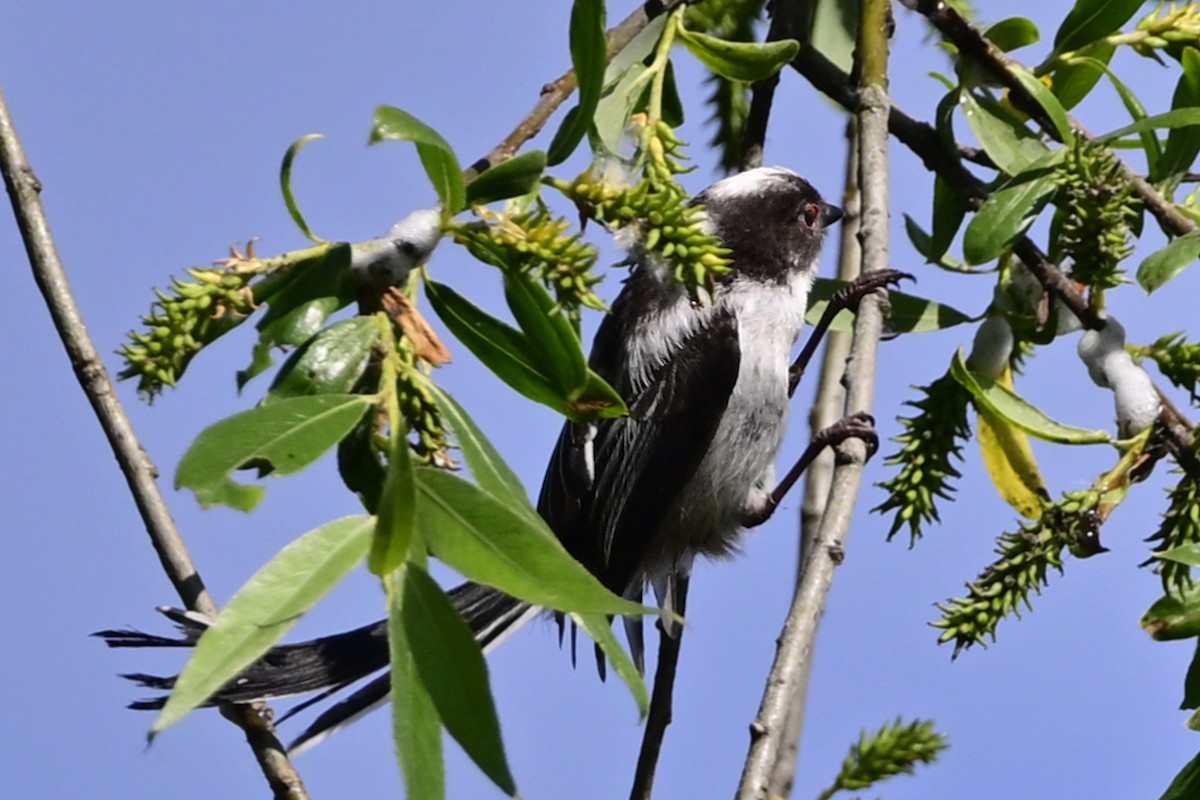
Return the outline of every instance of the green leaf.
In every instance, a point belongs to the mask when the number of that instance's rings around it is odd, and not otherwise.
[[[1013,74],[1026,90],[1041,107],[1054,126],[1058,134],[1057,138],[1067,146],[1073,145],[1075,136],[1064,108],[1052,91],[1040,80],[1031,73],[1023,70],[1014,70]]]
[[[452,396],[435,384],[428,382],[427,386],[433,393],[443,418],[453,433],[458,447],[475,481],[480,488],[511,508],[524,510],[529,516],[536,517],[537,513],[529,501],[523,484],[474,422]]]
[[[1104,38],[1120,29],[1137,12],[1146,0],[1078,0],[1060,25],[1054,39],[1055,55],[1076,50]]]
[[[904,214],[906,232],[912,245],[928,262],[948,271],[969,273],[974,272],[983,272],[987,270],[974,270],[970,267],[959,262],[944,254],[935,260],[933,256],[934,249],[931,235],[927,232],[908,214]]]
[[[416,512],[416,492],[413,466],[406,431],[394,436],[388,470],[379,504],[376,528],[368,560],[368,567],[371,572],[382,577],[396,570],[407,558],[414,535]]]
[[[1152,116],[1146,117],[1124,127],[1096,137],[1095,141],[1102,144],[1106,144],[1131,134],[1138,134],[1159,129],[1170,129],[1183,128],[1200,125],[1200,108],[1180,108]]]
[[[988,198],[966,227],[963,240],[963,255],[968,264],[983,264],[991,262],[1010,249],[1033,223],[1058,188],[1052,171],[1039,169],[1035,172],[1022,173]]]
[[[415,144],[419,158],[448,216],[452,216],[465,208],[465,191],[461,168],[453,149],[439,133],[415,117],[398,108],[382,105],[377,108],[368,143],[373,145],[385,141],[409,141]]]
[[[379,322],[371,317],[355,317],[334,324],[321,331],[292,353],[276,376],[262,402],[266,405],[287,398],[320,394],[346,394],[352,391],[365,371],[374,345],[380,334]]]
[[[859,4],[845,0],[818,0],[815,4],[810,34],[810,44],[838,66],[843,72],[850,73],[853,68],[853,57],[859,17]]]
[[[971,392],[978,404],[1036,438],[1055,443],[1077,445],[1107,443],[1113,439],[1106,431],[1090,430],[1062,424],[1050,418],[1037,408],[996,381],[970,371],[966,365],[963,352],[959,350],[952,361],[951,374],[958,383]]]
[[[1186,674],[1184,688],[1184,696],[1180,706],[1181,710],[1188,710],[1200,707],[1200,639],[1198,639],[1196,649]]]
[[[1137,281],[1147,293],[1154,292],[1173,279],[1200,257],[1200,231],[1193,231],[1170,241],[1167,246],[1147,257],[1140,265],[1137,272]]]
[[[1036,25],[1027,18],[1017,16],[1004,19],[988,27],[985,32],[986,37],[998,48],[1006,53],[1035,43],[1040,40],[1040,33]]]
[[[932,227],[929,252],[923,254],[932,262],[938,262],[945,256],[959,229],[966,212],[966,205],[951,185],[940,176],[936,176],[934,184],[932,222]]]
[[[1193,800],[1200,795],[1200,753],[1179,772],[1163,795],[1159,800]]]
[[[367,512],[373,514],[377,512],[387,474],[372,443],[378,422],[375,414],[368,414],[339,442],[337,454],[338,471],[346,487],[358,496]]]
[[[1072,109],[1087,96],[1105,73],[1107,66],[1116,50],[1116,45],[1104,44],[1088,50],[1089,57],[1073,58],[1062,64],[1053,72],[1053,81],[1051,89],[1065,109]]]
[[[401,570],[405,573],[401,614],[404,630],[421,682],[427,690],[442,723],[476,765],[506,794],[515,797],[517,790],[505,756],[499,722],[489,686],[488,671],[482,652],[470,629],[442,590],[424,570],[414,564],[405,564]]]
[[[1191,638],[1200,635],[1200,584],[1193,583],[1180,594],[1169,593],[1155,601],[1142,617],[1138,624],[1154,639],[1160,641],[1167,641]]]
[[[761,43],[728,41],[702,33],[687,30],[680,25],[677,32],[678,38],[685,47],[712,72],[730,80],[752,83],[771,77],[794,59],[799,51],[799,42],[789,39]]]
[[[1187,565],[1192,566],[1200,567],[1200,544],[1194,543],[1184,544],[1167,550],[1160,553],[1155,553],[1154,557],[1159,560],[1170,561]]]
[[[542,364],[542,371],[550,377],[569,403],[579,398],[586,384],[588,368],[579,337],[570,321],[545,288],[528,273],[507,270],[504,275],[504,287],[506,300],[531,349],[530,353],[535,363]]]
[[[1133,92],[1120,79],[1115,72],[1108,68],[1107,63],[1094,62],[1096,69],[1107,75],[1113,85],[1126,109],[1134,121],[1144,119],[1147,115],[1144,107]],[[1143,149],[1145,153],[1150,173],[1154,172],[1162,155],[1162,147],[1156,134],[1150,130],[1139,134]]]
[[[241,484],[230,479],[230,474],[237,469],[258,468],[260,477],[273,473],[288,475],[297,472],[315,461],[351,431],[374,400],[358,395],[314,395],[287,399],[245,411],[220,421],[205,429],[186,451],[177,469],[174,487],[192,489],[203,508],[219,504],[250,512],[258,503],[265,491],[260,487]]]
[[[291,180],[292,166],[295,158],[304,145],[314,140],[324,138],[323,134],[308,134],[295,141],[287,150],[281,164],[280,177],[281,189],[288,212],[303,235],[311,241],[318,244],[325,243],[324,239],[315,235],[304,218],[294,197],[291,186]]]
[[[980,144],[1000,169],[1011,176],[1023,172],[1049,152],[1045,144],[1022,123],[990,99],[976,96],[964,91],[960,96],[960,103],[966,118]]]
[[[570,556],[543,521],[530,519],[527,514],[476,486],[443,471],[417,467],[418,523],[435,556],[469,579],[496,588],[525,601],[557,610],[613,614],[643,614],[657,611],[621,598],[604,588],[592,574]]]
[[[546,328],[539,335],[546,336],[544,347],[554,354],[548,365],[562,372],[551,375],[542,366],[550,357],[538,348],[521,332],[481,310],[449,287],[430,280],[426,282],[427,295],[434,310],[459,341],[504,382],[527,398],[546,405],[576,421],[624,416],[629,412],[620,396],[601,378],[586,367],[582,384],[570,390],[571,397],[560,385],[574,382],[578,363],[573,361],[566,338],[569,334],[575,341],[574,348],[582,359],[582,351],[571,324],[560,313],[544,319]],[[518,301],[538,307],[537,297],[518,297]],[[530,326],[543,325],[531,315]]]
[[[918,333],[939,330],[967,322],[973,319],[954,308],[926,299],[890,290],[889,295],[890,314],[885,325],[889,333]],[[815,325],[822,315],[830,297],[849,282],[830,279],[817,278],[809,294],[806,321]],[[845,310],[835,318],[829,330],[849,332],[852,328],[853,315]]]
[[[638,707],[640,718],[644,719],[648,712],[649,696],[642,676],[627,652],[621,645],[614,634],[608,617],[601,614],[587,614],[571,613],[571,618],[581,628],[599,645],[618,675],[626,684],[633,695]]]
[[[605,33],[605,0],[575,0],[572,8],[569,37],[572,63],[579,89],[579,103],[568,114],[556,132],[548,149],[547,164],[553,166],[565,161],[574,151],[590,128],[602,93],[607,59],[607,41]]]
[[[1151,169],[1151,181],[1156,182],[1166,179],[1173,179],[1190,169],[1200,151],[1200,127],[1175,128],[1169,134],[1165,150],[1155,169]],[[1172,109],[1182,109],[1200,106],[1200,51],[1191,47],[1184,47],[1180,59],[1182,71],[1172,98]],[[1151,134],[1147,134],[1156,142],[1158,138]]]
[[[303,535],[286,546],[254,575],[235,595],[200,639],[178,679],[169,698],[150,731],[151,738],[209,699],[219,689],[265,653],[313,606],[361,561],[368,550],[373,521],[367,516],[352,516],[330,522]]]
[[[388,635],[393,722],[393,736],[398,760],[403,774],[407,797],[434,800],[444,800],[446,793],[441,719],[428,690],[418,671],[414,644],[407,633],[404,619],[406,587],[410,570],[401,568],[384,577],[389,601]]]
[[[524,334],[478,308],[448,286],[430,280],[425,283],[430,304],[455,337],[465,346],[489,369],[513,389],[530,399],[559,410],[566,408],[566,400],[550,378],[535,364],[529,354],[531,348]]]
[[[347,305],[354,299],[354,289],[350,269],[351,248],[349,244],[337,243],[320,250],[311,258],[298,262],[289,269],[289,280],[268,298],[269,307],[256,326],[259,336],[255,346],[251,365],[237,374],[238,390],[272,364],[271,351],[275,346],[301,345],[319,332],[330,315]]]
[[[491,167],[479,175],[466,186],[466,205],[471,206],[482,205],[528,194],[538,186],[547,163],[546,152],[539,150],[530,150]]]

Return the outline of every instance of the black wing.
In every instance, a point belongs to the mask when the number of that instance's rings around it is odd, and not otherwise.
[[[586,424],[566,423],[550,462],[539,499],[539,510],[568,550],[616,594],[623,594],[645,575],[658,528],[707,452],[738,376],[740,357],[736,319],[731,313],[710,313],[706,324],[680,343],[670,357],[640,386],[634,385],[624,349],[630,326],[646,313],[648,277],[634,276],[598,332],[589,364],[624,396],[630,408],[629,417]]]

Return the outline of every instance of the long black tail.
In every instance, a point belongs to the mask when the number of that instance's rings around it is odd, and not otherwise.
[[[320,693],[289,710],[279,718],[279,722],[386,667],[389,662],[386,619],[353,630],[300,643],[277,646],[218,691],[206,705],[287,697],[312,692]],[[467,582],[448,593],[486,652],[536,614],[537,608],[490,588]],[[320,714],[290,746],[292,752],[312,745],[385,702],[390,692],[390,676],[385,672]],[[208,625],[205,617],[165,606],[159,610],[180,627],[181,638],[162,637],[133,630],[108,630],[95,633],[110,647],[192,647]],[[177,678],[134,673],[121,676],[147,688],[170,692]],[[130,709],[160,709],[166,701],[166,694],[131,702]]]

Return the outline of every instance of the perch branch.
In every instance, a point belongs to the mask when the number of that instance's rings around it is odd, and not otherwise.
[[[107,438],[137,506],[156,554],[183,603],[190,609],[213,615],[218,610],[202,581],[157,484],[157,469],[140,443],[117,396],[110,377],[90,337],[61,262],[40,198],[42,187],[26,157],[3,96],[0,91],[0,167],[35,280],[41,292],[75,374]],[[275,798],[282,800],[305,800],[307,796],[303,783],[274,732],[269,709],[264,703],[222,707],[223,714],[242,728]]]

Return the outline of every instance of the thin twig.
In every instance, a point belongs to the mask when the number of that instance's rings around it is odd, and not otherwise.
[[[676,625],[674,632],[668,633],[661,619],[656,626],[659,632],[659,647],[655,670],[655,677],[651,703],[648,713],[629,800],[650,800],[662,745],[666,730],[673,718],[673,693],[682,639],[684,632],[683,626]],[[677,574],[673,587],[668,590],[673,592],[673,609],[681,616],[685,614],[689,580],[687,576]]]
[[[772,667],[757,718],[751,726],[751,742],[737,797],[741,800],[766,799],[770,780],[787,728],[787,717],[805,665],[811,658],[818,625],[832,581],[834,570],[844,557],[844,543],[856,501],[867,454],[864,442],[853,438],[839,446],[826,511],[778,643],[776,659]],[[886,91],[888,47],[891,24],[889,0],[862,0],[857,55],[862,79],[857,116],[860,147],[859,182],[862,193],[862,269],[864,273],[888,268],[888,117],[890,106]],[[876,354],[882,326],[882,309],[876,297],[868,297],[860,304],[846,376],[846,413],[869,412],[873,401]]]
[[[937,0],[922,0],[916,4],[918,12],[925,16],[960,53],[984,68],[988,74],[1007,89],[1014,106],[1029,115],[1048,136],[1061,140],[1059,132],[1045,111],[1019,79],[1017,71],[1030,72],[1027,68],[993,45],[983,34],[948,3]],[[1196,224],[1181,212],[1151,184],[1122,160],[1118,159],[1123,176],[1130,182],[1134,193],[1167,233],[1178,236],[1197,230]],[[1090,142],[1093,138],[1075,118],[1068,116],[1068,123],[1080,139]]]
[[[183,603],[189,608],[212,615],[218,610],[202,581],[157,484],[158,471],[140,443],[117,396],[110,377],[90,337],[60,259],[40,200],[41,185],[26,157],[3,96],[0,91],[0,167],[35,278],[77,378],[109,442],[143,520],[155,552]],[[308,797],[300,777],[292,765],[270,722],[270,709],[263,704],[224,707],[221,711],[243,729],[276,799],[303,800]]]
[[[468,181],[487,169],[512,157],[524,143],[535,137],[539,133],[556,110],[577,89],[577,79],[573,70],[569,70],[556,79],[544,85],[537,103],[509,134],[487,154],[464,171],[464,178]],[[679,6],[694,4],[700,0],[647,0],[640,7],[607,32],[607,62],[611,60],[654,20]]]
[[[845,414],[845,392],[842,382],[852,337],[848,332],[830,331],[826,338],[815,398],[809,414],[809,428],[814,435],[832,425]],[[850,282],[858,276],[861,266],[861,250],[858,237],[861,217],[858,175],[857,139],[852,118],[847,125],[847,153],[846,176],[842,200],[843,217],[841,222],[837,279]],[[785,798],[791,796],[798,760],[812,659],[803,662],[789,706],[783,736],[770,777],[770,797]],[[800,545],[797,561],[796,585],[801,584],[809,555],[813,552],[820,524],[825,512],[834,468],[834,451],[826,450],[811,465],[805,474],[805,491],[800,513]]]

